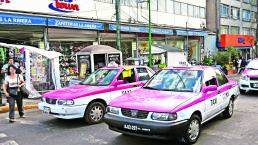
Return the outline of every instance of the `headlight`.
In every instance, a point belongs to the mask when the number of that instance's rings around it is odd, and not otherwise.
[[[113,114],[117,114],[118,116],[119,112],[120,109],[116,107],[108,106],[107,108],[107,112]]]
[[[156,112],[152,113],[152,117],[151,115],[152,120],[166,121],[170,121],[178,119],[177,118],[177,114],[175,113],[154,113]]]
[[[72,100],[58,100],[58,105],[74,105],[74,101]]]
[[[247,81],[249,80],[249,77],[245,75],[246,76],[242,76],[241,79]]]

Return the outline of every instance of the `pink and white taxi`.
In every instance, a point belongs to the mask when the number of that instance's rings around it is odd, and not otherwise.
[[[205,66],[194,66],[192,67],[175,67],[163,69],[154,75],[142,88],[129,93],[117,98],[112,101],[107,108],[107,112],[104,118],[110,129],[119,132],[126,134],[154,138],[165,138],[167,139],[175,137],[189,144],[195,143],[199,137],[201,130],[201,125],[207,121],[222,113],[226,119],[233,115],[234,102],[239,94],[239,91],[237,82],[228,79],[222,71],[216,68]]]
[[[257,59],[250,61],[242,73],[242,75],[239,81],[240,94],[241,93],[243,94],[249,91],[258,91],[258,59]]]
[[[147,67],[141,66],[128,66],[122,67],[108,67],[102,68],[96,71],[90,75],[83,81],[80,84],[60,89],[49,92],[43,95],[42,100],[38,105],[39,110],[41,110],[45,113],[53,115],[58,118],[66,119],[83,118],[90,124],[95,124],[101,122],[103,119],[107,104],[113,99],[136,89],[144,85],[144,84],[154,73],[154,71]]]

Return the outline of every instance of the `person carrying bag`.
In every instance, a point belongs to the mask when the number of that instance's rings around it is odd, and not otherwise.
[[[16,70],[17,68],[13,65],[9,65],[7,72],[7,77],[6,75],[5,80],[3,86],[4,93],[5,95],[9,101],[9,122],[11,123],[15,121],[14,119],[15,117],[15,101],[16,101],[19,114],[21,118],[24,118],[23,101],[23,97],[19,95],[20,93],[21,88],[25,85],[23,78],[20,75],[16,74]]]

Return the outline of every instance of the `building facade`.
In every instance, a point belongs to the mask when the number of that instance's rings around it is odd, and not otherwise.
[[[115,0],[46,0],[42,1],[28,0],[5,0],[0,2],[0,42],[31,45],[44,49],[57,51],[62,53],[64,57],[60,58],[61,70],[61,80],[68,81],[76,76],[74,72],[76,65],[74,62],[75,58],[75,53],[87,46],[95,44],[104,44],[116,47],[116,28],[115,23],[116,21]],[[173,46],[188,51],[188,56],[189,60],[194,60],[200,63],[203,53],[204,45],[204,39],[208,34],[204,29],[206,26],[206,0],[200,0],[196,1],[188,0],[151,0],[151,15],[153,44],[159,44]],[[121,46],[123,54],[123,58],[136,57],[147,51],[148,47],[148,9],[146,1],[134,0],[120,0],[121,18]]]
[[[228,47],[231,45],[223,45],[223,47],[220,47],[220,43],[225,38],[230,39],[237,41],[233,47],[237,47],[241,50],[243,57],[247,58],[254,57],[255,53],[254,49],[255,39],[253,39],[253,36],[256,37],[257,25],[257,0],[207,0],[207,28],[211,31],[217,33],[217,37],[218,47],[223,49],[224,47]],[[225,33],[227,37],[223,37]],[[239,39],[244,40],[243,42]],[[238,37],[238,39],[234,38]]]

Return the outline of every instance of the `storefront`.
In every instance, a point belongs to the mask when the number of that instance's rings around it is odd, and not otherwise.
[[[247,60],[254,57],[255,51],[255,47],[254,49],[255,44],[255,40],[256,41],[254,36],[246,35],[238,35],[226,34],[222,34],[220,40],[221,40],[220,45],[220,49],[222,50],[228,47],[234,47],[240,50],[241,54],[240,55]]]

